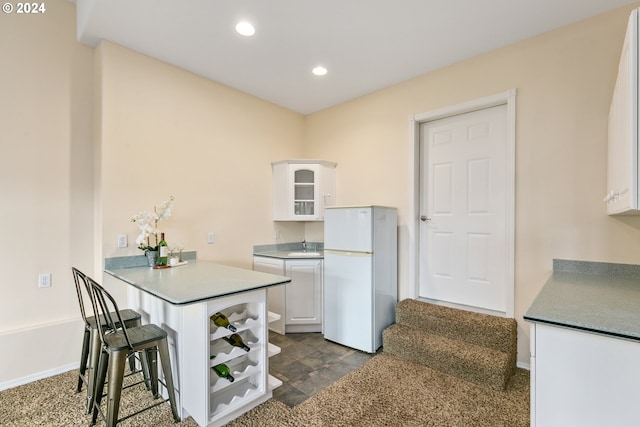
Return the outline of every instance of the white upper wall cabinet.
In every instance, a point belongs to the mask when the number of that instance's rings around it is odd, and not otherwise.
[[[610,215],[616,214],[639,215],[640,211],[638,190],[640,190],[638,171],[639,162],[638,157],[638,103],[639,99],[638,88],[639,71],[638,66],[638,52],[639,44],[638,25],[639,13],[637,8],[631,13],[623,46],[616,83],[609,113],[608,146],[608,178],[607,193],[603,201],[607,204],[607,210]]]
[[[285,160],[272,163],[273,181],[273,208],[275,221],[322,221],[324,217],[324,207],[335,205],[335,173],[336,163],[320,160]]]

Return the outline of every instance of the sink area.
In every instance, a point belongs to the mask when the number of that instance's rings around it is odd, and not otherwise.
[[[317,257],[321,255],[319,252],[309,252],[297,251],[295,252],[290,252],[289,251],[288,256],[295,257]]]
[[[315,258],[322,259],[324,255],[324,246],[322,242],[298,242],[270,245],[256,245],[253,249],[253,254],[256,256],[263,256],[284,259],[308,259]]]

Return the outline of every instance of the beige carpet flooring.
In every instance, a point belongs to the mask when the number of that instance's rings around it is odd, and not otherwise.
[[[464,381],[416,363],[383,353],[304,402],[293,408],[273,399],[240,417],[228,425],[232,427],[252,426],[368,426],[509,427],[529,426],[529,372],[519,368],[509,383],[506,391],[499,391]],[[90,418],[83,413],[84,393],[78,394],[74,392],[76,372],[73,371],[0,392],[0,426],[87,426]],[[120,426],[197,426],[191,418],[176,424],[172,423],[169,406],[165,404],[124,421]],[[122,412],[146,403],[148,394],[141,385],[125,391]]]

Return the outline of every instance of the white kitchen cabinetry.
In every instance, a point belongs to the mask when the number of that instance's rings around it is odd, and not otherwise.
[[[273,191],[273,209],[275,221],[322,221],[324,216],[324,207],[335,205],[335,171],[336,163],[319,160],[285,160],[272,163]]]
[[[609,214],[640,214],[639,195],[640,188],[639,181],[638,117],[639,87],[638,51],[639,47],[638,24],[638,9],[631,12],[620,60],[617,79],[611,103],[609,115],[608,144],[608,176],[607,193],[604,198]]]
[[[285,275],[293,280],[286,286],[285,299],[285,323],[287,332],[322,332],[322,320],[323,298],[322,292],[323,284],[322,270],[323,260],[318,259],[310,260],[285,260]]]
[[[637,426],[640,414],[640,342],[633,341],[571,329],[536,323],[531,328],[531,401],[532,427],[563,427],[567,426],[598,427],[607,425],[620,427]]]
[[[269,311],[280,314],[284,319],[284,323],[273,322],[270,327],[276,332],[281,333],[312,332],[322,332],[323,294],[323,259],[283,259],[254,256],[254,270],[291,277],[291,282],[283,286],[273,287],[268,290],[268,303]]]

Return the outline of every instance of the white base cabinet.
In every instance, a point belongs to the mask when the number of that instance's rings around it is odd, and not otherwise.
[[[269,311],[280,314],[283,319],[279,322],[275,322],[270,325],[271,329],[279,333],[322,332],[323,318],[323,259],[283,259],[254,256],[253,269],[259,271],[291,277],[291,282],[284,285],[268,288],[268,303]]]
[[[128,302],[131,307],[142,314],[144,323],[156,323],[168,332],[172,366],[178,397],[178,407],[182,419],[191,416],[199,426],[221,426],[271,398],[273,389],[283,383],[268,374],[268,358],[281,350],[268,342],[268,321],[278,321],[279,315],[267,312],[266,289],[260,289],[185,305],[174,305],[128,285]],[[218,327],[210,321],[210,316],[217,312],[225,314],[237,329],[237,333],[250,348],[248,352],[240,348],[232,346],[221,338],[234,333],[226,328]],[[211,368],[220,363],[226,363],[235,379],[234,383],[218,376]]]
[[[593,427],[611,426],[624,427],[638,426],[640,422],[640,343],[581,331],[535,323],[531,329],[531,427],[564,427],[568,426]]]

